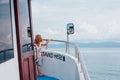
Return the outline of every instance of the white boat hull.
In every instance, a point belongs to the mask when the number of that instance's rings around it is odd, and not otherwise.
[[[69,55],[66,53],[54,52],[48,51],[44,51],[42,52],[43,60],[43,66],[42,64],[41,69],[42,73],[47,74],[45,75],[53,76],[59,79],[60,80],[85,80],[84,77],[82,74],[80,75],[81,70],[80,66],[77,61],[74,57]],[[83,77],[79,77],[82,76],[83,76]]]

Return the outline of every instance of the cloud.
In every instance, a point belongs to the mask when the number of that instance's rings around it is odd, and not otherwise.
[[[98,16],[96,20],[100,20],[96,22],[98,23],[97,24],[101,25],[99,27],[99,29],[105,33],[109,36],[115,36],[119,34],[120,34],[120,30],[119,32],[120,26],[119,28],[120,24],[120,14],[119,16],[120,12],[120,11],[116,11],[112,12],[100,15],[101,16]]]
[[[80,29],[89,34],[90,33],[97,33],[98,31],[96,26],[94,25],[89,24],[89,23],[78,20],[77,24],[76,22],[77,25],[76,26]]]
[[[92,0],[93,1],[85,0],[62,0],[58,1],[52,0],[50,1],[39,1],[42,3],[33,3],[33,14],[34,24],[34,28],[36,28],[38,29],[38,25],[40,26],[39,28],[43,28],[39,32],[45,37],[50,37],[58,39],[62,38],[63,39],[67,39],[65,38],[66,34],[66,24],[70,22],[73,22],[75,26],[75,34],[69,36],[73,39],[79,41],[108,41],[112,40],[116,41],[120,40],[119,36],[120,34],[119,28],[120,24],[120,6],[117,4],[116,6],[115,4],[120,2],[117,0],[109,0],[111,1],[105,0],[98,1]],[[36,30],[35,32],[37,33],[39,31]],[[36,22],[34,22],[34,21],[38,21]]]
[[[113,21],[108,24],[109,28],[109,33],[114,34],[112,35],[116,35],[120,34],[120,21]]]
[[[108,15],[108,14],[97,15],[97,17],[94,16],[94,19],[91,18],[91,21],[84,21],[81,19],[77,19],[75,24],[76,24],[77,27],[75,28],[77,29],[75,35],[77,40],[82,41],[116,41],[120,40],[119,35],[120,37],[120,30],[119,32],[120,28],[120,19],[119,12],[115,12]],[[93,21],[94,21],[94,23],[90,22]]]

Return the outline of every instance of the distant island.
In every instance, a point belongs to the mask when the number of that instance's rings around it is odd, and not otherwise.
[[[120,48],[120,42],[76,42],[77,45],[81,48]],[[52,44],[47,45],[52,48],[65,48],[66,45],[64,44],[59,44],[61,43],[56,44],[52,43]]]
[[[78,47],[82,47],[86,48],[84,47],[97,48],[113,48],[120,47],[120,42],[91,42],[87,43],[83,42],[85,43],[80,42],[76,43],[80,46]]]

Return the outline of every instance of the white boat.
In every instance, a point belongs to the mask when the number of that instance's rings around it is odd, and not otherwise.
[[[79,48],[73,43],[69,42],[56,40],[52,40],[52,42],[55,41],[61,42],[66,44],[70,44],[74,45],[75,52],[75,56],[70,55],[69,53],[70,53],[68,48],[66,48],[66,52],[57,51],[51,50],[48,48],[48,50],[44,50],[42,51],[43,59],[43,65],[41,68],[41,72],[42,72],[46,75],[43,77],[37,77],[36,74],[35,53],[34,47],[33,44],[33,32],[32,28],[33,28],[32,24],[31,7],[31,0],[0,0],[0,38],[0,79],[3,80],[42,80],[40,79],[45,80],[90,80],[88,73],[81,57],[79,52]]]
[[[52,76],[58,79],[59,80],[90,80],[88,73],[84,64],[81,55],[80,57],[79,47],[75,44],[70,42],[58,40],[52,40],[52,46],[50,46],[51,47],[53,47],[49,49],[49,46],[49,45],[48,44],[47,50],[43,50],[42,52],[43,60],[43,66],[41,68],[42,73],[45,73],[47,75]],[[68,45],[72,47],[71,48],[70,47],[68,52],[67,48],[68,49],[67,45],[70,44]],[[60,47],[61,46],[63,47]],[[40,80],[40,77],[39,78]]]

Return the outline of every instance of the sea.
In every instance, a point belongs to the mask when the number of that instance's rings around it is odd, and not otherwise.
[[[84,61],[84,63],[86,66],[90,79],[91,80],[120,80],[120,48],[79,48],[81,56]],[[61,48],[59,48],[58,51],[65,51]],[[71,49],[72,52],[75,50]]]
[[[80,48],[80,52],[84,61],[85,64],[87,68],[88,72],[89,75],[91,80],[120,80],[120,48]]]

